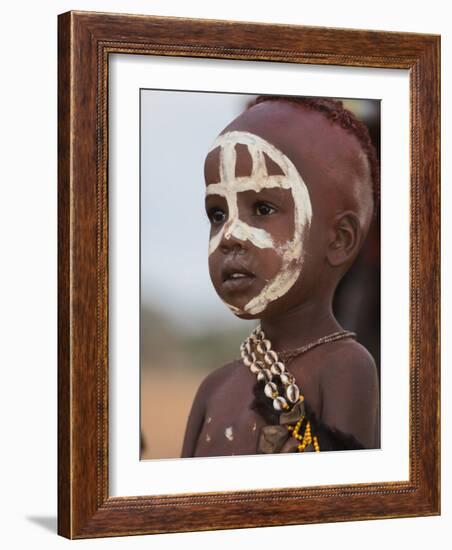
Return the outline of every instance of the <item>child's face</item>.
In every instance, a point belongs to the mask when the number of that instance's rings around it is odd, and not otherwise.
[[[312,209],[308,190],[296,167],[284,153],[259,136],[245,131],[232,131],[220,135],[215,142],[206,160],[206,210],[211,222],[211,230],[209,248],[209,266],[211,278],[217,293],[233,312],[241,317],[250,318],[261,316],[268,306],[287,294],[300,277],[304,263],[305,244],[311,223]]]

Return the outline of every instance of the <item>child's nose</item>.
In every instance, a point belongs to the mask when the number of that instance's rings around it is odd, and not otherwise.
[[[233,220],[228,224],[226,225],[220,244],[220,248],[223,252],[227,253],[234,249],[245,250],[246,246],[246,241],[242,238],[243,231],[240,220]]]
[[[246,247],[244,241],[240,241],[232,238],[225,243],[220,245],[220,249],[224,254],[228,254],[232,252],[242,253],[246,252]]]

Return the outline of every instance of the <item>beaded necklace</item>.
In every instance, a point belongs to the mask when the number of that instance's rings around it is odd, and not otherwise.
[[[293,350],[288,350],[278,353],[272,349],[271,341],[266,337],[260,325],[258,325],[241,345],[240,350],[243,363],[256,376],[257,380],[265,383],[264,392],[267,397],[273,401],[273,407],[280,415],[280,426],[264,426],[261,433],[260,448],[261,452],[278,452],[290,435],[298,441],[297,448],[298,452],[320,451],[318,435],[312,433],[311,421],[306,412],[304,397],[301,393],[294,376],[288,371],[283,361],[288,362],[297,356],[317,346],[346,338],[356,338],[356,334],[349,331],[340,331],[322,337],[308,344]],[[279,394],[277,382],[284,388],[284,395]]]

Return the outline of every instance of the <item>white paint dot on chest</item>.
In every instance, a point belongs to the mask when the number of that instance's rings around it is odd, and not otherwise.
[[[232,426],[230,426],[226,428],[224,434],[227,439],[231,441],[235,438],[234,437]]]

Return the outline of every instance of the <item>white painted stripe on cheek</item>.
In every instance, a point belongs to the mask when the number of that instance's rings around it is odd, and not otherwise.
[[[274,279],[267,284],[257,296],[248,302],[244,308],[246,312],[255,315],[263,312],[270,303],[283,296],[290,290],[297,280],[300,275],[302,268],[304,259],[303,257],[304,241],[310,226],[312,215],[312,209],[307,188],[300,176],[300,180],[291,188],[295,209],[295,229],[294,238],[284,246],[279,248],[279,252],[283,259],[283,264],[281,269]]]
[[[220,231],[209,240],[209,245],[208,252],[209,256],[217,249],[220,243],[223,236],[223,227]]]

